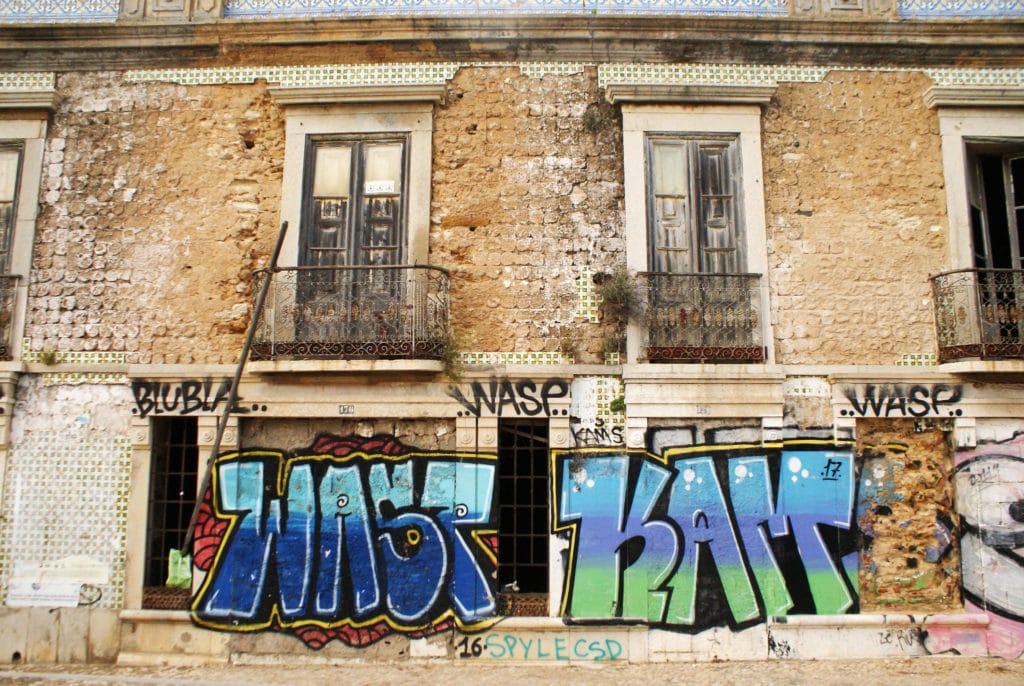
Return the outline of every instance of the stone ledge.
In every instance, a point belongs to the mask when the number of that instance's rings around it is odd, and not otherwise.
[[[139,667],[170,666],[195,666],[228,664],[232,661],[227,658],[202,654],[147,653],[137,652],[123,652],[119,653],[116,663],[118,666]]]
[[[726,384],[731,383],[747,384],[752,382],[773,383],[780,383],[786,379],[786,372],[782,366],[762,364],[720,364],[700,363],[688,364],[666,363],[637,363],[623,365],[622,370],[623,381],[637,382],[648,381],[656,381],[660,383],[690,383],[695,380]]]
[[[832,628],[895,627],[933,625],[952,626],[989,626],[989,616],[985,614],[971,613],[958,614],[926,615],[900,614],[859,614],[837,615],[795,615],[773,616],[767,618],[768,627],[788,626],[802,628]]]
[[[188,611],[184,610],[159,610],[137,609],[123,609],[119,614],[120,620],[135,623],[181,623],[190,624],[191,622]]]
[[[9,91],[0,93],[0,109],[37,110],[52,112],[57,108],[62,100],[62,96],[53,91]]]
[[[923,97],[925,105],[930,108],[947,107],[1024,107],[1024,88],[1016,87],[982,86],[933,86],[926,91]]]
[[[364,374],[373,373],[420,374],[438,374],[444,371],[444,363],[434,360],[280,360],[249,362],[246,366],[246,371],[255,375],[301,374]]]
[[[1000,380],[1019,381],[1024,381],[1024,360],[961,360],[954,362],[941,363],[936,367],[943,372],[952,375],[976,375],[992,381]]]
[[[441,83],[418,85],[381,85],[292,88],[272,87],[267,90],[271,97],[279,106],[318,105],[388,102],[421,102],[440,103],[446,94],[446,85]]]
[[[713,84],[616,84],[612,83],[606,86],[605,98],[612,104],[627,103],[642,103],[747,104],[768,105],[777,89],[777,85]]]

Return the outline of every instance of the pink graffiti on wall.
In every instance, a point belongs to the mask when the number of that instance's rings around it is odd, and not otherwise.
[[[966,612],[987,615],[987,627],[962,623],[930,628],[925,643],[931,653],[955,651],[967,655],[990,655],[1014,659],[1024,654],[1024,435],[1018,435],[1008,441],[981,445],[974,449],[957,453],[954,479],[957,495],[957,510],[959,514],[963,589]]]

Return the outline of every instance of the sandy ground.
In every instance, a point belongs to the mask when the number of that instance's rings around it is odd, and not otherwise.
[[[295,684],[305,686],[363,684],[394,684],[414,686],[450,686],[473,683],[483,686],[507,686],[528,684],[684,684],[805,686],[884,684],[888,686],[911,685],[929,686],[942,685],[973,686],[1024,685],[1024,661],[951,657],[816,661],[788,660],[710,663],[610,664],[597,666],[519,665],[476,662],[348,662],[341,664],[288,665],[283,664],[187,667],[144,667],[26,665],[0,670],[0,683],[19,686],[65,684],[80,686],[111,684],[182,684],[240,686]]]

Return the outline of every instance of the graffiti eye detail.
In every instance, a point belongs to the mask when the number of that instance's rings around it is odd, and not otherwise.
[[[1024,523],[1024,500],[1019,500],[1010,504],[1008,510],[1010,516],[1014,521]]]
[[[340,494],[337,499],[337,505],[339,508],[343,508],[347,506],[349,502],[349,497],[345,494]]]
[[[468,507],[464,504],[457,504],[453,511],[456,517],[462,518],[468,515]]]

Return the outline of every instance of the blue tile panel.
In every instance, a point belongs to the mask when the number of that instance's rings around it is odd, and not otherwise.
[[[695,14],[765,16],[788,15],[787,0],[476,0],[226,0],[224,17],[252,19],[262,18],[425,15],[445,16],[528,15],[682,15]]]
[[[898,0],[897,11],[901,17],[924,19],[954,18],[973,19],[1005,19],[1024,18],[1024,0]]]
[[[787,16],[789,12],[787,0],[296,0],[225,0],[224,15],[226,19],[262,20],[297,18],[350,17],[547,15],[612,16],[722,15],[727,16]],[[114,23],[118,16],[118,0],[0,0],[0,23]],[[1024,0],[898,0],[897,11],[900,17],[920,19],[1007,19],[1024,18]]]
[[[61,23],[114,22],[118,18],[119,0],[0,0],[0,23]]]

